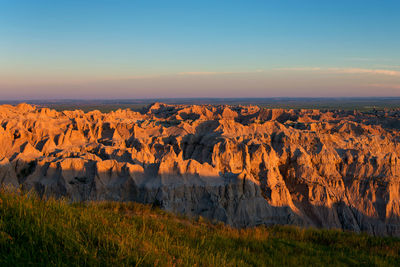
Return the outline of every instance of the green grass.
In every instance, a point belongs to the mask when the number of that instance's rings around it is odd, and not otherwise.
[[[318,230],[284,226],[260,227],[239,230],[219,224],[213,224],[200,218],[195,220],[171,214],[150,206],[133,203],[103,202],[69,204],[67,200],[41,199],[31,194],[24,194],[2,190],[0,194],[0,266],[28,265],[53,266],[155,266],[257,266],[264,265],[281,266],[285,265],[310,266],[348,265],[377,266],[400,266],[400,239],[374,237],[335,230]]]

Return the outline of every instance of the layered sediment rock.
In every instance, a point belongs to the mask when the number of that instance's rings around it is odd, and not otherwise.
[[[372,234],[400,236],[400,178],[399,143],[400,111],[376,112],[260,109],[254,106],[199,106],[169,105],[156,103],[139,112],[121,109],[111,113],[72,111],[58,111],[21,104],[17,106],[0,105],[0,183],[36,190],[41,195],[67,197],[74,201],[101,200],[135,201],[155,204],[172,211],[215,219],[239,227],[277,223],[365,231]]]

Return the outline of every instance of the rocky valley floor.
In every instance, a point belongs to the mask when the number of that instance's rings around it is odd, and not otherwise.
[[[379,235],[400,236],[400,162],[398,157],[400,134],[400,111],[395,110],[375,112],[265,109],[254,106],[171,105],[155,103],[138,112],[127,109],[108,113],[75,111],[57,111],[25,104],[0,106],[0,183],[34,191],[43,196],[67,197],[73,201],[102,200],[133,201],[152,204],[173,212],[201,216],[237,227],[245,227],[258,225],[289,224],[327,228],[337,228]]]

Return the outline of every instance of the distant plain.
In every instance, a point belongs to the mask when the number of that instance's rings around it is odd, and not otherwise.
[[[156,102],[162,102],[168,104],[184,104],[191,105],[195,104],[202,105],[256,105],[264,108],[279,109],[312,109],[329,110],[333,109],[340,110],[351,110],[368,111],[400,108],[400,97],[384,97],[366,98],[360,97],[358,98],[180,98],[126,99],[105,99],[83,100],[68,99],[54,100],[18,100],[0,101],[0,104],[16,104],[24,102],[54,109],[58,111],[80,109],[86,112],[93,110],[99,110],[102,112],[108,112],[119,109],[130,109],[135,111],[139,111],[146,105]]]

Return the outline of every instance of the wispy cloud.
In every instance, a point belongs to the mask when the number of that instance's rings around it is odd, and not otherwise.
[[[106,80],[143,80],[148,79],[159,78],[167,75],[157,74],[150,74],[148,75],[136,75],[128,76],[118,77],[114,77]]]
[[[285,68],[277,68],[273,70],[284,71],[319,71],[323,69],[319,67],[287,67]]]
[[[182,72],[176,73],[179,75],[213,75],[232,74],[241,74],[256,73],[260,73],[265,72],[264,70],[260,69],[256,70],[244,71],[220,71],[216,72],[202,71],[184,72]]]
[[[356,74],[376,74],[381,75],[396,76],[400,76],[400,71],[393,70],[377,69],[373,69],[353,68],[331,68],[328,70],[335,72],[341,73]]]
[[[381,75],[392,76],[396,76],[400,77],[400,71],[396,70],[379,69],[375,69],[353,68],[332,68],[312,67],[296,67],[292,68],[283,68],[275,69],[275,70],[296,71],[318,71],[331,73],[348,74],[364,74]]]
[[[382,88],[397,89],[399,89],[400,91],[400,84],[369,84],[369,87]]]
[[[228,74],[231,72],[214,72],[198,71],[195,71],[191,72],[180,72],[176,74],[181,75],[209,75],[224,74]]]

